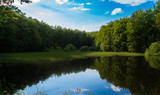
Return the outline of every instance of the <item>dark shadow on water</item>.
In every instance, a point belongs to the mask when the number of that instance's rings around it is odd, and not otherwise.
[[[1,93],[5,92],[11,94],[18,92],[16,91],[22,89],[23,89],[27,86],[31,86],[35,84],[39,83],[39,81],[44,81],[50,77],[52,75],[59,77],[60,76],[63,74],[77,73],[81,71],[84,71],[92,65],[93,61],[93,59],[92,58],[88,58],[86,59],[80,59],[69,61],[61,61],[49,63],[50,62],[46,63],[1,63],[0,70],[0,89]]]

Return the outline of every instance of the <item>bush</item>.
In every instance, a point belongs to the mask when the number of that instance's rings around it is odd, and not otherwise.
[[[150,54],[149,53],[149,49],[147,48],[145,52],[145,56],[149,56]]]
[[[156,42],[152,43],[149,47],[149,51],[152,53],[159,53],[160,51],[160,42]]]
[[[64,51],[68,52],[73,51],[77,50],[76,49],[76,47],[74,45],[70,44],[69,44],[65,46]]]
[[[88,51],[88,46],[82,46],[80,49],[80,51]]]
[[[97,48],[95,46],[91,46],[91,48],[90,46],[88,50],[91,51],[97,51]]]
[[[145,55],[159,55],[160,53],[160,42],[155,42],[151,44],[148,49],[146,49]]]

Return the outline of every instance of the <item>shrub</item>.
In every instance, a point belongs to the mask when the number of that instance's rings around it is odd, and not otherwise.
[[[80,51],[88,51],[88,46],[82,46],[80,49]]]
[[[145,52],[145,56],[149,56],[150,54],[149,53],[149,49],[147,48]]]
[[[88,50],[91,51],[97,51],[97,47],[94,46],[90,46]]]
[[[68,52],[71,51],[75,51],[76,49],[76,47],[74,45],[70,44],[69,44],[65,46],[64,51]]]
[[[149,51],[152,53],[159,53],[160,51],[160,42],[156,42],[152,43],[149,47]]]
[[[151,44],[148,49],[146,49],[145,55],[159,55],[160,53],[160,42],[155,42]]]

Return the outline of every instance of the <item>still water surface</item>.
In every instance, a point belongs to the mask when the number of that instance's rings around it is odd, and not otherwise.
[[[120,57],[117,56],[113,57],[108,57],[92,58],[78,59],[70,61],[47,62],[41,63],[28,62],[4,63],[0,63],[0,94],[4,94],[9,93],[7,94],[34,95],[32,94],[41,95],[46,95],[44,94],[53,95],[62,95],[66,93],[70,95],[86,95],[90,94],[95,95],[93,94],[100,95],[128,95],[132,94],[139,95],[159,95],[160,91],[160,61],[158,58],[154,58],[134,57]]]

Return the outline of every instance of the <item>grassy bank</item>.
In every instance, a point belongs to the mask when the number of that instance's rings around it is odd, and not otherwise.
[[[76,58],[91,57],[109,56],[143,56],[145,55],[141,53],[137,53],[121,52],[82,52],[78,51],[72,52],[54,51],[55,52],[34,52],[18,53],[0,53],[0,61],[47,61],[45,60],[52,61],[63,60],[67,60]]]
[[[88,57],[95,57],[108,56],[144,56],[144,54],[142,53],[137,53],[123,52],[87,52],[86,55]]]

